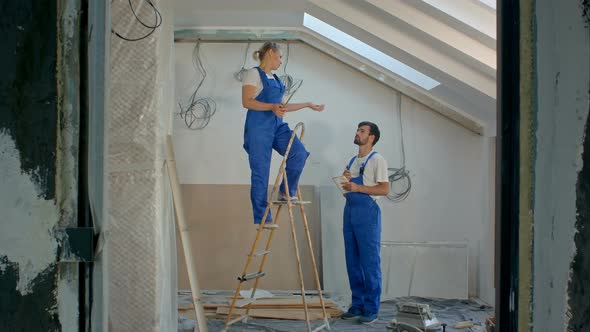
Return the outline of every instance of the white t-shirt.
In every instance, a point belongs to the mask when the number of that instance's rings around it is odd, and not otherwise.
[[[256,87],[255,92],[254,98],[255,98],[260,94],[263,89],[263,85],[257,68],[252,68],[248,70],[247,70],[244,76],[243,77],[242,85],[251,85]],[[267,78],[270,79],[274,80],[275,79],[273,75],[271,74],[266,73]]]
[[[388,173],[388,168],[387,161],[379,153],[375,153],[369,160],[365,166],[363,177],[363,185],[370,186],[375,186],[379,182],[389,182]],[[358,155],[350,167],[350,171],[353,178],[359,176],[361,166],[366,160],[373,151],[370,151],[365,157],[359,158]],[[376,201],[380,196],[371,195]],[[346,161],[345,165],[348,165],[352,157]]]
[[[256,87],[255,91],[254,98],[258,97],[261,92],[263,89],[263,85],[258,71],[257,68],[252,68],[248,70],[247,70],[243,78],[242,82],[242,86],[249,85],[254,86]],[[275,80],[274,75],[266,73],[267,79]],[[283,97],[283,102],[285,101],[284,95]]]

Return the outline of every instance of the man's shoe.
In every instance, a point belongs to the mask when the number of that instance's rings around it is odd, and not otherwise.
[[[359,318],[359,322],[363,323],[364,324],[370,324],[374,322],[378,319],[378,314],[376,313],[365,313]]]
[[[342,319],[347,320],[355,320],[362,316],[362,312],[360,309],[354,308],[351,307],[348,311],[341,316]]]

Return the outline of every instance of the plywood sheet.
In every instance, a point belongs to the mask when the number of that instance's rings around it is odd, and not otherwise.
[[[257,229],[253,223],[250,201],[250,185],[207,185],[183,184],[182,189],[183,200],[188,227],[193,248],[198,277],[201,289],[232,290],[238,285],[237,276],[241,274],[247,259],[247,255],[255,238]],[[283,207],[279,221],[280,229],[275,232],[270,254],[263,270],[268,274],[260,280],[259,288],[271,290],[298,290],[299,286],[293,242],[291,238],[287,208]],[[318,272],[322,281],[319,215],[319,198],[312,186],[301,186],[304,200],[313,202],[305,206]],[[302,265],[305,290],[316,290],[311,262],[298,207],[294,211],[298,243]],[[179,236],[178,237],[178,289],[190,289],[187,272]],[[260,258],[254,258],[249,272],[255,271]],[[243,289],[251,288],[254,281],[245,283]],[[264,248],[261,241],[258,249]]]

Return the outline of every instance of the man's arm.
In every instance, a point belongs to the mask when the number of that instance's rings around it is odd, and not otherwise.
[[[385,196],[389,194],[390,188],[388,176],[387,171],[387,163],[384,158],[380,157],[376,162],[374,173],[370,174],[375,178],[373,178],[377,184],[373,186],[361,185],[356,184],[351,182],[343,184],[343,189],[353,192],[357,192],[375,196]],[[346,176],[346,172],[342,175]]]
[[[389,182],[379,182],[374,186],[359,185],[352,182],[344,183],[343,186],[344,189],[352,192],[357,192],[370,195],[377,196],[385,196],[389,194],[390,189]]]

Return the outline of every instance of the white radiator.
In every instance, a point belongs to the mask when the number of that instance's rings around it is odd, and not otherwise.
[[[433,297],[456,299],[468,299],[468,268],[469,254],[467,242],[404,242],[382,241],[381,255],[382,273],[382,301],[397,297],[410,296]]]

